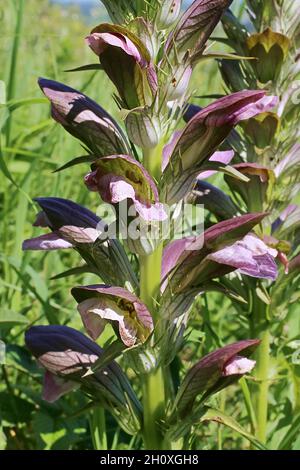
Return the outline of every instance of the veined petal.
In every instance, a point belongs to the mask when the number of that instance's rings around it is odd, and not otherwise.
[[[88,44],[98,56],[102,66],[105,71],[118,90],[122,102],[122,106],[127,109],[133,109],[140,106],[151,105],[157,89],[156,78],[156,73],[153,65],[150,60],[151,58],[148,50],[138,36],[124,26],[103,23],[93,29],[91,33],[86,39]]]
[[[192,407],[196,398],[200,393],[202,396],[202,400],[221,390],[240,378],[243,374],[252,370],[256,362],[248,360],[248,356],[256,349],[260,342],[259,340],[244,340],[226,346],[210,353],[204,357],[188,371],[178,391],[175,402],[174,411],[183,415],[187,413]]]
[[[101,402],[102,406],[109,409],[118,419],[123,413],[127,425],[121,419],[121,425],[131,433],[137,432],[141,418],[141,406],[125,374],[114,360],[98,369],[90,370],[101,357],[104,352],[98,345],[80,332],[66,326],[58,325],[48,325],[46,326],[33,326],[25,333],[25,341],[28,348],[48,373],[45,378],[44,398],[53,401],[67,391],[74,387],[74,383],[95,400]]]
[[[42,397],[45,401],[47,401],[51,403],[56,401],[62,396],[80,387],[80,384],[72,381],[67,381],[55,375],[48,371],[46,371],[44,377]]]
[[[242,273],[254,277],[275,280],[278,273],[276,264],[273,256],[268,252],[268,248],[265,246],[264,252],[261,251],[261,244],[258,250],[251,248],[251,244],[248,245],[246,239],[237,242],[230,246],[224,248],[208,255],[206,259],[222,264],[228,265],[237,269]]]
[[[177,25],[172,33],[170,34],[166,44],[166,53],[170,54],[173,48],[177,51],[175,53],[181,57],[189,50],[191,55],[199,54],[203,49],[207,40],[219,21],[224,11],[231,4],[232,0],[218,0],[214,1],[200,0],[195,0],[187,10],[183,14],[179,20]]]
[[[271,96],[266,96],[265,91],[244,90],[224,97],[217,100],[201,110],[189,121],[181,133],[174,146],[168,163],[165,167],[163,174],[163,180],[162,184],[165,200],[169,203],[177,202],[181,198],[185,196],[190,190],[195,177],[201,170],[201,166],[207,162],[220,145],[228,136],[238,122],[256,115],[272,108],[278,102],[277,97]]]
[[[164,206],[162,203],[157,202],[151,205],[144,204],[139,201],[135,199],[133,200],[135,208],[137,212],[143,220],[150,223],[152,221],[162,221],[166,220],[167,216]]]
[[[72,243],[68,242],[57,233],[53,231],[52,233],[46,234],[30,239],[24,240],[22,247],[23,250],[46,250],[67,249],[73,247]]]
[[[219,263],[221,268],[218,268],[218,260],[212,259],[216,252],[221,252],[240,240],[257,224],[267,215],[263,213],[248,214],[220,222],[214,225],[201,234],[197,236],[171,242],[164,250],[163,259],[163,283],[167,279],[173,293],[177,294],[188,290],[195,287],[201,287],[204,283],[228,273],[237,268],[234,264],[238,260],[230,250],[230,263]],[[255,260],[250,257],[251,264],[248,259],[247,268],[255,268],[260,277],[274,278],[276,271],[276,265],[272,257],[269,253],[269,249],[264,243],[265,252],[258,250],[252,252],[253,256],[262,257]],[[173,252],[169,259],[168,253],[172,253]],[[261,265],[261,271],[257,268]]]
[[[81,316],[84,325],[90,337],[95,340],[101,335],[107,323],[112,323],[116,322],[118,325],[120,338],[127,347],[133,346],[136,341],[138,328],[130,318],[126,318],[123,311],[114,303],[110,308],[109,302],[105,302],[95,298],[89,298],[78,304],[78,310]]]
[[[99,33],[95,32],[90,35],[86,38],[88,44],[96,55],[100,56],[103,52],[109,45],[115,47],[122,49],[126,54],[133,57],[136,61],[142,65],[145,65],[145,62],[142,57],[138,49],[134,43],[130,39],[124,35],[113,33],[107,32]]]
[[[244,90],[223,97],[204,108],[197,114],[192,119],[191,121],[203,122],[203,120],[208,127],[219,127],[228,124],[234,126],[240,121],[248,119],[256,115],[270,110],[276,106],[278,102],[278,97],[274,96],[267,96],[265,91],[251,90]]]
[[[243,357],[239,356],[235,356],[228,361],[225,365],[223,369],[223,376],[237,375],[242,375],[249,372],[255,367],[256,361]]]

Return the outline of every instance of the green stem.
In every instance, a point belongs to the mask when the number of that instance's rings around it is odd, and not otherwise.
[[[108,450],[107,442],[106,427],[105,412],[104,408],[98,406],[93,409],[92,414],[90,420],[90,424],[92,439],[94,450]]]
[[[165,445],[161,427],[161,423],[164,418],[165,406],[165,390],[163,369],[158,368],[144,377],[143,396],[144,419],[143,434],[145,449],[158,450],[163,449]],[[159,334],[157,297],[158,299],[161,274],[162,250],[162,243],[157,246],[154,252],[147,256],[140,256],[140,298],[148,307],[152,315],[154,322],[156,335]],[[152,177],[158,181],[161,175],[162,145],[158,145],[155,149],[145,149],[143,163],[145,167]]]
[[[160,427],[160,421],[164,418],[165,400],[164,378],[162,369],[159,368],[144,377],[145,382],[143,389],[144,425],[144,436],[145,448],[153,450],[158,450],[163,448],[163,436]],[[140,298],[148,307],[151,311],[156,328],[156,333],[158,330],[158,322],[156,298],[159,292],[162,252],[162,243],[152,254],[140,257]]]
[[[258,386],[258,390],[256,403],[257,425],[257,438],[263,443],[265,443],[267,438],[267,426],[268,404],[268,398],[269,384],[268,375],[270,358],[269,354],[270,344],[270,333],[267,327],[260,335],[261,343],[257,353],[256,376],[259,382]]]
[[[164,417],[165,403],[165,398],[164,381],[162,369],[158,367],[158,369],[144,377],[143,398],[144,420],[143,435],[145,448],[149,450],[162,450],[166,448],[165,446],[163,432],[161,428],[161,422]]]
[[[154,148],[148,149],[144,149],[143,152],[143,165],[152,177],[153,178],[154,178],[158,183],[162,173],[162,153],[164,145],[164,140],[163,140]]]
[[[151,311],[153,317],[155,322],[158,321],[156,313],[157,310],[156,299],[159,293],[159,291],[161,272],[162,248],[164,247],[160,244],[153,253],[147,256],[140,256],[140,296]]]
[[[254,403],[256,414],[256,420],[257,424],[256,429],[256,436],[262,443],[266,443],[267,437],[268,398],[269,386],[269,376],[268,378],[270,361],[270,336],[268,316],[268,308],[270,307],[257,297],[256,293],[254,293],[254,301],[253,328],[255,335],[255,337],[261,340],[261,344],[260,344],[256,354],[256,377],[257,383],[254,398]]]

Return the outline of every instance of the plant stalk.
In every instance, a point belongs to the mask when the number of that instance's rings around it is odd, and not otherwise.
[[[165,445],[161,427],[161,422],[164,418],[165,404],[165,391],[163,370],[158,368],[144,376],[143,397],[144,419],[143,439],[144,438],[145,449],[158,450],[163,449]],[[148,307],[152,315],[155,327],[156,338],[159,330],[158,317],[157,313],[158,309],[157,299],[159,295],[159,291],[161,275],[162,253],[162,244],[161,242],[151,254],[140,256],[140,298]],[[144,166],[151,176],[158,182],[161,174],[162,145],[158,145],[155,149],[145,149],[143,162]],[[153,340],[155,343],[155,336]]]
[[[261,343],[258,348],[256,354],[256,368],[255,366],[257,385],[256,383],[254,398],[254,402],[256,418],[256,436],[262,443],[266,443],[267,437],[268,398],[269,386],[269,376],[268,378],[270,361],[270,336],[268,316],[269,305],[268,305],[258,298],[256,293],[254,291],[254,300],[253,329],[256,338],[260,339]]]

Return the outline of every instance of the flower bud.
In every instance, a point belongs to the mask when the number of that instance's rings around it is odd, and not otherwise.
[[[159,30],[167,29],[176,21],[179,16],[181,8],[181,0],[163,0],[159,9],[157,13],[156,20],[156,25]]]
[[[182,64],[177,67],[175,71],[170,71],[170,77],[167,78],[167,83],[162,89],[162,96],[168,101],[173,101],[183,98],[188,88],[192,72],[192,68],[190,65]]]
[[[42,78],[40,78],[38,82],[41,89],[45,95],[51,102],[51,112],[53,119],[63,126],[65,130],[78,139],[94,153],[99,157],[116,153],[127,153],[131,151],[127,140],[122,130],[111,116],[102,108],[98,104],[82,93],[59,82]]]
[[[161,133],[161,126],[159,118],[155,115],[151,115],[151,111],[144,108],[137,108],[128,113],[126,119],[125,118],[126,129],[130,140],[136,145],[143,148],[151,148],[155,147],[158,143],[160,139]]]
[[[208,354],[189,370],[180,387],[175,402],[174,409],[183,416],[187,414],[191,409],[198,394],[202,395],[202,401],[240,378],[246,373],[251,371],[255,365],[255,361],[249,360],[248,356],[256,349],[260,342],[259,340],[244,340],[226,346]],[[241,352],[244,356],[239,356]]]

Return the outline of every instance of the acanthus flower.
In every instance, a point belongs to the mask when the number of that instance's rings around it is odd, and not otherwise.
[[[129,156],[125,155],[113,155],[99,159],[93,163],[92,170],[85,178],[85,182],[89,190],[98,192],[103,200],[108,203],[116,204],[127,199],[131,201],[140,217],[145,221],[163,221],[167,216],[163,206],[159,201],[158,190],[153,180],[141,164]]]
[[[110,323],[115,326],[119,336],[127,347],[132,346],[138,342],[145,342],[153,329],[153,323],[152,318],[146,306],[133,294],[126,289],[104,285],[96,285],[92,286],[82,286],[73,288],[72,293],[78,304],[78,309],[84,325],[88,333],[94,340],[99,337],[107,324]]]

